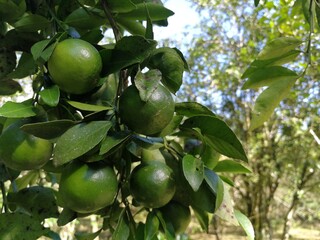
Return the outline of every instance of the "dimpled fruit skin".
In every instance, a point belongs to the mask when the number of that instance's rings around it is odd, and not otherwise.
[[[8,167],[15,170],[29,170],[41,168],[43,165],[49,161],[52,153],[53,146],[48,140],[42,139],[26,133],[20,129],[22,122],[18,122],[12,124],[6,128],[0,137],[0,158],[4,163]]]
[[[166,205],[159,209],[160,210],[165,221],[171,223],[173,227],[176,234],[180,234],[184,232],[187,228],[191,220],[191,213],[189,207],[183,205],[177,202],[171,201]]]
[[[120,116],[123,122],[131,129],[139,133],[146,135],[150,135],[155,134],[159,132],[167,126],[173,117],[174,111],[174,101],[172,97],[170,92],[163,86],[159,84],[150,97],[147,102],[142,101],[140,97],[138,89],[132,85],[127,88],[123,93],[120,98],[119,107]]]
[[[167,166],[163,163],[154,161],[153,163],[147,164],[141,164],[134,168],[131,174],[130,181],[130,189],[133,196],[136,201],[145,207],[152,208],[158,208],[163,206],[169,202],[173,197],[176,189],[175,182],[172,170]]]
[[[96,85],[100,77],[99,75],[102,68],[102,61],[99,52],[88,42],[78,39],[67,39],[57,44],[48,62],[48,68],[53,81],[55,83],[65,92],[73,94],[83,94],[93,89]]]
[[[59,188],[59,192],[63,202],[68,208],[80,213],[91,213],[103,208],[113,203],[118,190],[118,182],[114,171],[111,167],[99,164],[100,163],[89,163],[73,162],[67,166],[62,173]]]

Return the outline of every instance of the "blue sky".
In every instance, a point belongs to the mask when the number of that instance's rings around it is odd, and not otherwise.
[[[188,26],[192,27],[196,26],[199,22],[199,16],[193,8],[191,8],[191,4],[185,0],[167,0],[164,5],[169,9],[176,13],[168,19],[169,23],[168,27],[157,27],[154,29],[155,39],[158,40],[168,38],[180,41],[183,41],[184,39],[183,33],[187,31],[186,28]]]

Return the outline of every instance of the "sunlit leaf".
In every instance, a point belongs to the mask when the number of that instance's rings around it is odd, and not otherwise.
[[[22,103],[7,101],[4,105],[0,107],[0,116],[6,117],[9,118],[24,118],[34,116],[37,114],[37,110],[36,109],[33,105],[31,101],[20,102]]]
[[[255,235],[253,226],[251,222],[248,217],[244,215],[244,214],[237,210],[234,211],[234,212],[237,219],[241,227],[243,228],[247,235],[248,239],[249,240],[253,240],[255,239]]]
[[[91,122],[78,124],[69,129],[58,139],[55,147],[53,153],[53,160],[56,165],[61,165],[70,161],[84,154],[95,147],[98,143],[99,144],[106,135],[108,131],[111,127],[112,123],[108,121],[93,121]]]
[[[215,116],[215,115],[210,109],[205,106],[201,105],[200,103],[194,102],[180,102],[175,104],[175,111],[178,115],[182,115],[187,117],[191,117],[195,116],[204,115]]]
[[[54,107],[58,105],[60,97],[60,90],[58,86],[57,85],[53,85],[52,87],[46,88],[39,92],[39,94],[44,103],[49,106]]]
[[[204,169],[203,162],[199,159],[198,159],[191,155],[187,155],[183,157],[182,162],[183,172],[185,177],[190,185],[194,191],[198,191],[199,188],[203,181],[204,177]]]
[[[260,94],[256,100],[251,121],[250,128],[252,130],[262,125],[266,121],[267,121],[272,114],[274,110],[279,104],[287,95],[297,79],[297,77],[289,77],[287,78],[276,82],[269,87]]]
[[[97,112],[106,110],[110,110],[114,108],[111,107],[99,105],[96,105],[79,102],[73,101],[67,101],[70,105],[80,110],[87,111]]]

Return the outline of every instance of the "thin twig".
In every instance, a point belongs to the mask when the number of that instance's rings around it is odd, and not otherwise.
[[[114,34],[115,40],[118,41],[122,38],[122,35],[117,24],[114,19],[110,11],[110,9],[106,0],[102,0],[101,2],[102,2],[103,9],[110,24]]]

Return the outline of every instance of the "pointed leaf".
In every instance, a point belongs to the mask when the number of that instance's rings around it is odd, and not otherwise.
[[[298,77],[286,77],[288,78],[276,82],[269,87],[260,94],[256,100],[251,121],[250,128],[252,130],[262,125],[272,114],[275,108],[279,105],[280,101],[284,99],[287,95],[294,84]]]
[[[58,105],[60,97],[60,91],[58,86],[56,85],[54,85],[50,87],[43,90],[39,92],[39,94],[41,97],[44,103],[49,106],[54,107]]]
[[[67,101],[70,105],[80,110],[87,111],[97,112],[102,111],[114,109],[111,107],[99,105],[88,104],[74,101]]]
[[[147,7],[149,12],[150,17],[152,21],[162,20],[166,19],[174,14],[172,11],[159,4],[151,3],[143,3],[139,4],[136,4],[136,9],[126,13],[119,13],[118,15],[125,18],[135,20],[147,20],[148,16],[147,16],[145,8]]]
[[[75,239],[78,240],[93,240],[97,238],[100,234],[102,230],[103,229],[101,229],[97,231],[92,233],[85,232],[81,233],[75,233]]]
[[[108,134],[104,140],[102,141],[99,154],[102,155],[108,153],[112,150],[118,146],[122,145],[126,140],[130,138],[130,134],[123,132],[117,132],[109,134]]]
[[[129,0],[108,0],[108,5],[110,8],[112,12],[122,13],[131,11],[135,9],[136,9],[136,5],[131,1]]]
[[[191,117],[195,116],[204,115],[215,116],[215,115],[210,109],[205,106],[201,105],[200,103],[194,102],[181,102],[175,104],[175,111],[178,115],[182,115],[187,117]]]
[[[128,239],[130,234],[130,230],[127,217],[126,214],[126,209],[123,209],[119,218],[119,220],[117,224],[116,228],[112,235],[112,240],[126,240]]]
[[[27,213],[36,218],[40,220],[43,220],[47,218],[53,218],[58,217],[59,213],[58,212],[58,208],[54,191],[50,188],[43,187],[39,186],[33,186],[26,188],[22,189],[18,192],[10,192],[8,195],[8,200],[10,204],[14,204],[16,208],[17,206],[22,209]]]
[[[260,0],[254,0],[254,4],[256,8],[259,4]]]
[[[48,19],[42,16],[34,14],[30,14],[23,17],[13,24],[16,30],[26,32],[34,32],[40,30],[42,30],[49,26],[50,22]]]
[[[257,58],[259,60],[263,60],[275,58],[281,56],[290,51],[295,49],[303,43],[299,40],[293,37],[280,37],[282,38],[277,38],[268,43],[259,54]]]
[[[85,30],[90,29],[97,28],[103,25],[107,22],[106,18],[104,15],[103,11],[95,8],[90,8],[80,7],[69,14],[64,21],[67,25],[71,26],[78,29],[83,29]]]
[[[108,121],[93,121],[91,122],[78,124],[69,129],[58,139],[55,147],[53,153],[53,160],[55,165],[61,165],[66,163],[84,154],[99,144],[106,135],[108,131],[111,127],[112,123]]]
[[[0,82],[0,95],[11,95],[16,93],[17,91],[22,92],[23,90],[20,84],[17,82],[11,79],[7,79],[7,78],[5,79],[1,79]]]
[[[205,180],[208,185],[213,193],[215,194],[216,198],[215,206],[215,210],[217,210],[220,206],[223,200],[224,192],[224,186],[223,182],[219,176],[213,171],[207,168],[205,168]]]
[[[251,170],[244,166],[240,163],[233,160],[221,160],[223,161],[219,161],[213,170],[216,172],[222,172],[239,173],[251,173]]]
[[[70,120],[65,120],[61,119],[63,120],[57,120],[45,122],[41,122],[26,124],[21,127],[22,130],[37,137],[47,139],[53,139],[60,136],[61,135],[68,129],[77,123],[77,122]]]
[[[31,47],[31,53],[33,57],[33,58],[36,62],[40,57],[45,48],[48,46],[51,41],[50,39],[45,39],[47,40],[43,40],[36,43]]]
[[[249,240],[253,240],[255,239],[255,235],[253,226],[251,222],[248,217],[244,215],[244,214],[237,210],[235,210],[235,215],[241,227],[243,228],[247,235],[248,239]]]
[[[154,212],[150,212],[147,217],[146,222],[145,228],[144,231],[144,239],[146,240],[150,240],[154,239],[154,238],[158,232],[159,231],[159,227],[160,223],[158,218]]]
[[[215,214],[221,218],[222,219],[236,226],[239,226],[239,223],[235,216],[233,204],[232,199],[229,192],[230,186],[224,183],[224,193],[222,202],[220,206],[217,210]]]
[[[204,177],[204,169],[203,162],[199,159],[198,159],[191,155],[187,155],[183,157],[182,162],[183,172],[185,177],[190,185],[194,191],[198,191],[198,190],[200,186],[203,181]]]
[[[7,101],[4,105],[0,107],[0,116],[6,117],[9,118],[25,118],[29,117],[34,116],[37,114],[37,111],[35,107],[33,106],[32,101],[27,101],[19,103],[15,102]]]
[[[258,68],[256,71],[249,75],[248,79],[243,86],[242,89],[253,89],[265,86],[269,86],[274,83],[277,82],[282,81],[288,78],[297,78],[297,74],[293,71],[287,68],[280,66],[269,66],[271,67],[262,68]]]
[[[17,212],[15,213],[4,213],[0,214],[0,239],[21,239],[21,235],[25,239],[37,239],[42,236],[48,233],[50,230],[43,227],[40,220],[38,220],[32,216],[27,215],[22,213]]]
[[[209,217],[207,212],[201,209],[200,209],[193,207],[193,211],[195,215],[195,216],[200,224],[201,228],[206,232],[208,232],[209,228]]]
[[[196,128],[200,129],[203,136],[207,144],[214,148],[218,152],[226,156],[234,158],[243,160],[244,161],[248,161],[248,160],[242,145],[234,133],[225,122],[218,118],[211,116],[196,116],[190,118],[186,120],[182,126],[184,128]]]
[[[36,74],[37,66],[32,55],[29,53],[23,52],[19,61],[18,65],[14,71],[7,75],[7,77],[13,78],[16,79],[21,79],[34,74],[35,72]]]
[[[59,216],[57,220],[58,227],[59,225],[60,227],[65,225],[77,218],[77,213],[72,210],[68,208],[66,208],[64,207]]]
[[[126,36],[117,42],[114,49],[104,49],[100,51],[103,63],[103,67],[102,74],[104,76],[120,71],[120,70],[138,63],[142,63],[151,53],[157,45],[157,42],[153,40],[148,40],[141,36]]]
[[[135,85],[139,92],[140,97],[142,101],[147,102],[150,97],[158,87],[159,83],[161,79],[161,73],[157,70],[151,70],[146,73],[142,73],[140,71],[136,76],[135,81]]]

